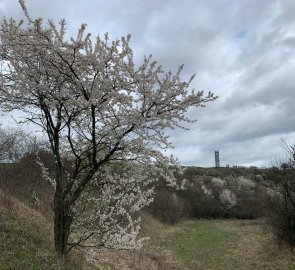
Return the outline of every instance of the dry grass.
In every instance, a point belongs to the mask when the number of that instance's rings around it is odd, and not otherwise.
[[[226,254],[230,261],[231,261],[240,268],[232,268],[235,269],[258,269],[281,270],[288,270],[295,269],[295,255],[288,247],[279,247],[275,242],[271,234],[265,230],[263,226],[255,224],[250,220],[248,224],[243,221],[223,221],[221,225],[235,232],[238,237],[237,241],[230,243],[228,252]]]
[[[258,270],[262,269],[269,270],[295,270],[295,254],[285,247],[279,248],[276,244],[269,231],[265,230],[265,223],[263,219],[257,220],[200,220],[183,222],[175,226],[165,226],[149,216],[144,216],[145,225],[142,234],[152,237],[143,250],[139,252],[126,252],[105,251],[99,255],[101,260],[106,259],[108,260],[101,269],[114,269],[127,270],[132,269],[143,270],[147,269],[170,270],[210,270]]]
[[[151,240],[153,241],[148,241],[146,246],[140,250],[127,251],[125,250],[118,251],[114,250],[103,250],[97,255],[97,259],[99,262],[99,269],[104,270],[129,270],[133,269],[136,270],[169,270],[173,269],[167,261],[166,250],[159,246],[154,249],[149,245],[155,240]],[[154,219],[148,215],[143,214],[143,223],[144,225],[140,236],[151,236],[152,238],[156,235],[155,232],[165,230],[165,226]]]
[[[156,255],[144,249],[137,251],[127,251],[105,250],[101,251],[97,256],[99,263],[101,269],[124,270],[129,270],[133,269],[138,270],[157,270],[161,269],[160,258]]]
[[[190,221],[184,222],[176,226],[166,228],[161,231],[158,231],[156,237],[153,237],[150,244],[153,249],[159,249],[166,250],[166,262],[171,264],[171,269],[189,269],[194,270],[198,269],[231,270],[235,269],[248,270],[262,269],[269,270],[288,270],[295,269],[295,256],[288,248],[279,248],[274,242],[272,237],[261,225],[262,221],[216,220],[199,220],[197,221]]]
[[[95,269],[91,265],[86,263],[82,253],[77,254],[77,252],[70,257],[67,266],[59,259],[54,250],[53,239],[53,231],[52,222],[37,211],[29,207],[19,200],[0,190],[0,270],[32,270],[66,270]]]

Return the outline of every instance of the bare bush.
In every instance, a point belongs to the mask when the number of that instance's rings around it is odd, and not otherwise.
[[[46,145],[41,140],[34,136],[29,134],[22,130],[14,128],[4,128],[0,127],[0,189],[10,196],[14,196],[26,202],[32,207],[37,208],[43,212],[49,212],[53,193],[49,193],[48,185],[42,177],[40,168],[36,162],[37,156],[41,159],[44,164],[49,168],[51,173],[54,174],[54,163],[52,155],[46,151]]]
[[[157,192],[154,199],[153,203],[149,206],[148,211],[150,213],[155,217],[162,222],[169,224],[174,224],[188,217],[190,210],[185,200],[180,197],[174,192],[167,189],[164,189]]]
[[[284,176],[283,181],[279,184],[277,188],[271,189],[268,190],[268,200],[269,218],[270,224],[277,239],[280,245],[281,244],[285,243],[293,247],[295,246],[295,145],[290,144],[286,142],[283,142],[283,147],[286,152],[286,158],[284,162],[282,162],[281,170],[283,170]]]
[[[23,130],[15,128],[4,128],[0,126],[0,163],[13,163],[30,154],[35,153],[39,150],[42,144],[40,139],[27,133]]]

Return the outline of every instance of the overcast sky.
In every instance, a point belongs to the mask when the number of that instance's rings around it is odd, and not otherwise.
[[[294,14],[295,0],[154,0],[43,0],[26,0],[27,5],[32,17],[50,18],[57,21],[64,17],[67,21],[68,31],[72,36],[83,21],[87,24],[92,35],[109,33],[112,39],[132,33],[131,45],[137,61],[150,54],[167,70],[175,71],[180,64],[185,64],[183,79],[193,74],[198,75],[191,86],[197,89],[213,92],[220,97],[205,108],[189,111],[190,116],[198,119],[197,123],[190,125],[190,131],[177,130],[170,133],[175,148],[171,151],[184,165],[207,166],[214,166],[214,150],[220,150],[221,165],[270,166],[281,153],[281,138],[295,139],[295,19]],[[0,17],[22,18],[22,12],[17,0],[0,0]]]

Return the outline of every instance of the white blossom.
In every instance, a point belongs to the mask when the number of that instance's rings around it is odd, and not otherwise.
[[[77,204],[75,210],[75,222],[73,225],[73,232],[76,237],[73,237],[73,241],[80,241],[81,238],[87,238],[83,244],[87,246],[100,247],[100,246],[112,248],[124,249],[141,248],[143,241],[148,238],[137,239],[141,220],[137,213],[144,207],[150,204],[153,200],[154,188],[153,184],[155,175],[152,174],[153,169],[149,166],[128,163],[130,164],[116,164],[111,168],[107,168],[96,176]]]
[[[254,192],[255,184],[255,182],[253,180],[245,178],[246,177],[240,176],[242,177],[238,177],[237,181],[238,189],[239,191],[243,191],[247,192],[252,193]]]
[[[39,167],[40,167],[42,176],[45,181],[47,181],[54,190],[56,189],[56,183],[54,179],[50,177],[50,175],[48,169],[41,160],[39,156],[37,154],[36,162]]]
[[[212,196],[213,192],[213,190],[208,188],[204,185],[202,185],[201,188],[203,190],[204,194],[209,195],[207,196]]]
[[[188,185],[190,184],[188,180],[187,179],[183,179],[180,184],[179,190],[180,189],[185,189],[187,186]]]
[[[281,188],[273,188],[267,187],[266,190],[267,195],[272,199],[278,199],[282,200],[283,199],[283,195],[281,191]]]
[[[227,209],[232,208],[232,207],[237,205],[237,198],[234,192],[228,189],[223,189],[220,194],[219,197],[219,198],[222,203],[222,204],[226,205]]]
[[[227,182],[219,178],[214,177],[214,178],[211,179],[211,181],[214,185],[219,186],[224,186],[226,183]]]

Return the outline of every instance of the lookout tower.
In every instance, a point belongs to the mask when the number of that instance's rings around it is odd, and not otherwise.
[[[220,167],[219,152],[220,151],[215,151],[215,167],[218,167],[216,168]]]

